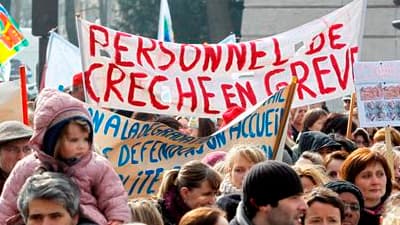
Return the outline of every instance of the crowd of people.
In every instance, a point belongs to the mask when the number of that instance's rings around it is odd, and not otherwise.
[[[146,198],[129,199],[122,182],[110,162],[95,150],[93,124],[80,94],[43,89],[37,98],[32,118],[32,128],[17,121],[0,122],[0,224],[28,224],[57,224],[61,225],[92,224],[105,225],[136,224],[159,225],[314,225],[322,224],[353,225],[384,225],[400,223],[400,194],[400,152],[397,148],[400,144],[400,132],[394,128],[389,128],[393,149],[389,153],[385,139],[385,128],[367,129],[359,127],[356,116],[352,123],[351,138],[347,134],[350,98],[343,98],[343,113],[330,113],[325,104],[300,107],[291,110],[288,131],[284,138],[286,139],[282,162],[268,159],[262,148],[251,143],[242,143],[224,151],[209,152],[202,160],[183,162],[180,168],[164,172],[157,195]],[[142,113],[118,112],[138,120],[161,122],[188,135],[203,137],[209,136],[243,112],[243,108],[235,107],[228,110],[220,120],[165,116]]]

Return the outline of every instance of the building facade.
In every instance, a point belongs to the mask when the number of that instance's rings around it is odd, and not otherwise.
[[[243,18],[241,30],[242,36],[242,40],[250,40],[269,36],[283,32],[318,18],[350,2],[350,0],[305,0],[301,1],[297,0],[245,0],[244,5]],[[396,60],[400,58],[400,50],[399,46],[400,30],[395,29],[391,23],[393,20],[400,19],[399,10],[399,6],[395,4],[396,0],[368,0],[368,4],[362,43],[361,44],[361,61],[368,61]]]

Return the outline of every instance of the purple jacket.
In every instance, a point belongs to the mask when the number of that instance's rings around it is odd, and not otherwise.
[[[66,94],[53,90],[45,89],[39,94],[34,121],[34,132],[30,142],[31,146],[34,150],[34,153],[26,157],[18,162],[7,180],[0,198],[0,224],[5,224],[7,219],[18,213],[17,202],[18,193],[27,178],[32,175],[39,166],[44,162],[51,165],[57,171],[62,171],[69,176],[79,185],[81,192],[80,205],[81,215],[85,218],[89,219],[100,225],[104,225],[111,220],[119,220],[125,222],[130,221],[131,213],[127,203],[128,199],[127,194],[119,177],[108,160],[96,153],[92,145],[92,152],[83,157],[79,162],[71,166],[59,161],[42,151],[43,138],[47,128],[62,120],[76,115],[84,117],[90,121],[90,117],[88,112],[82,102]]]

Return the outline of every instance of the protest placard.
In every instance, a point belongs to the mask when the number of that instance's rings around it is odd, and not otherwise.
[[[393,126],[400,126],[400,61],[382,61],[380,62],[358,62],[354,64],[354,77],[356,89],[358,114],[361,127],[383,127],[388,125]]]
[[[92,118],[95,137],[95,142],[101,152],[111,161],[120,177],[130,197],[154,195],[161,181],[162,173],[166,170],[178,167],[187,161],[203,158],[207,153],[219,150],[227,151],[236,144],[250,143],[261,146],[267,157],[271,159],[274,155],[273,147],[279,140],[280,127],[285,125],[286,120],[283,116],[290,107],[290,101],[289,86],[277,92],[266,100],[260,103],[239,116],[227,127],[208,137],[198,138],[186,135],[163,124],[159,123],[137,121],[132,119],[126,118],[114,113],[94,107],[88,107]]]
[[[82,61],[85,74],[85,85],[89,102],[103,107],[172,115],[189,115],[205,117],[218,117],[229,108],[235,105],[247,108],[261,101],[289,83],[293,76],[299,79],[293,106],[306,105],[339,97],[354,91],[352,76],[352,65],[358,54],[362,24],[364,0],[354,0],[354,1],[318,19],[283,33],[269,37],[246,42],[223,44],[183,44],[160,41],[114,30],[78,18],[77,23]]]
[[[23,122],[23,118],[22,101],[21,93],[20,80],[15,80],[13,81],[1,82],[0,85],[0,122],[8,120],[17,120]]]

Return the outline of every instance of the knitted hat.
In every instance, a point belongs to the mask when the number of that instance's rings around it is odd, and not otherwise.
[[[354,195],[357,199],[359,203],[360,207],[360,209],[363,209],[364,207],[364,202],[362,194],[358,187],[351,183],[347,181],[337,180],[339,181],[333,181],[329,182],[324,186],[330,189],[339,194],[346,192],[348,192]]]
[[[0,144],[10,141],[11,141],[24,138],[29,138],[32,136],[33,130],[29,127],[18,121],[5,121],[0,123]]]
[[[274,206],[281,200],[297,194],[303,193],[303,188],[299,177],[291,167],[284,163],[270,160],[270,161],[261,162],[252,167],[245,179],[243,185],[243,201],[245,205],[253,205],[262,206],[270,204]]]
[[[226,155],[226,152],[222,151],[214,151],[206,154],[201,161],[203,163],[208,165],[212,167],[217,163],[224,160]]]
[[[225,126],[226,125],[237,117],[244,112],[245,112],[245,109],[241,107],[236,105],[237,106],[229,107],[227,111],[223,113],[223,121],[221,125],[221,127]]]
[[[83,74],[81,73],[77,73],[79,74],[75,74],[73,77],[73,86],[82,85],[83,83]]]

